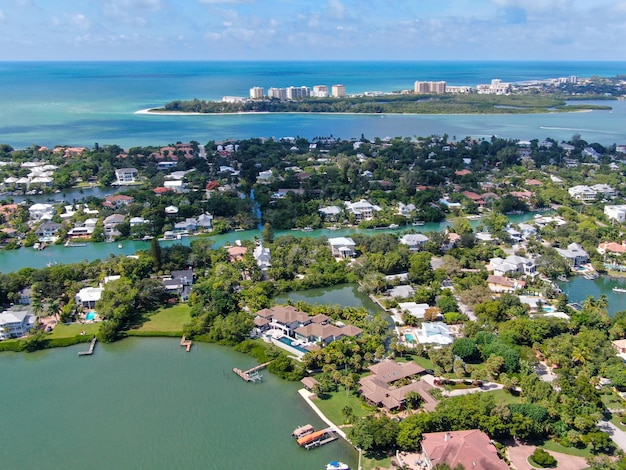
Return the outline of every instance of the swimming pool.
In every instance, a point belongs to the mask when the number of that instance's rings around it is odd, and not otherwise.
[[[415,338],[413,334],[409,333],[405,333],[405,335],[404,335],[407,341],[412,343],[413,342],[415,341]]]
[[[96,316],[96,312],[94,311],[90,311],[86,314],[85,319],[89,321],[91,320],[94,320]]]
[[[279,341],[303,353],[308,353],[309,351],[297,345],[293,345],[293,340],[285,336],[279,338]]]

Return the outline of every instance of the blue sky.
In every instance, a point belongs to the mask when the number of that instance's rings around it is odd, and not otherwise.
[[[626,56],[626,0],[1,0],[0,5],[0,60],[365,60],[624,60]]]

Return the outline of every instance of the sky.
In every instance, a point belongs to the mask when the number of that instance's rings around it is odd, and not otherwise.
[[[0,60],[393,60],[623,60],[626,56],[626,0],[0,0]]]

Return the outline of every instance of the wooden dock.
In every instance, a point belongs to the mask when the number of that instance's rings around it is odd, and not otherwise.
[[[90,343],[90,346],[88,350],[86,351],[82,351],[78,352],[78,356],[83,356],[92,355],[94,351],[97,338],[94,336]]]
[[[233,368],[233,372],[247,382],[255,382],[262,379],[262,375],[258,372],[272,362],[270,361],[263,364],[258,365],[245,371],[238,368]]]
[[[334,441],[338,439],[339,437],[333,426],[325,429],[318,431],[313,432],[302,437],[297,440],[298,444],[308,450],[315,448]]]
[[[186,348],[186,352],[189,352],[191,349],[192,344],[192,340],[187,340],[185,336],[183,335],[181,339],[180,345]]]

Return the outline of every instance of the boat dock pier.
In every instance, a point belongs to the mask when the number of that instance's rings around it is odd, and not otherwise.
[[[186,352],[189,352],[191,348],[192,344],[192,340],[187,340],[185,336],[183,335],[181,339],[180,345],[186,348]]]
[[[78,352],[78,356],[83,356],[92,355],[94,351],[95,345],[97,340],[98,339],[94,336],[90,343],[90,346],[88,350],[86,351],[82,351]]]
[[[237,368],[233,368],[233,372],[239,376],[247,382],[255,382],[262,379],[262,375],[258,372],[267,366],[271,361],[258,365],[245,371]]]
[[[333,441],[337,440],[339,436],[333,427],[330,427],[325,429],[311,433],[302,437],[297,440],[298,444],[308,450],[313,448],[318,447]]]

